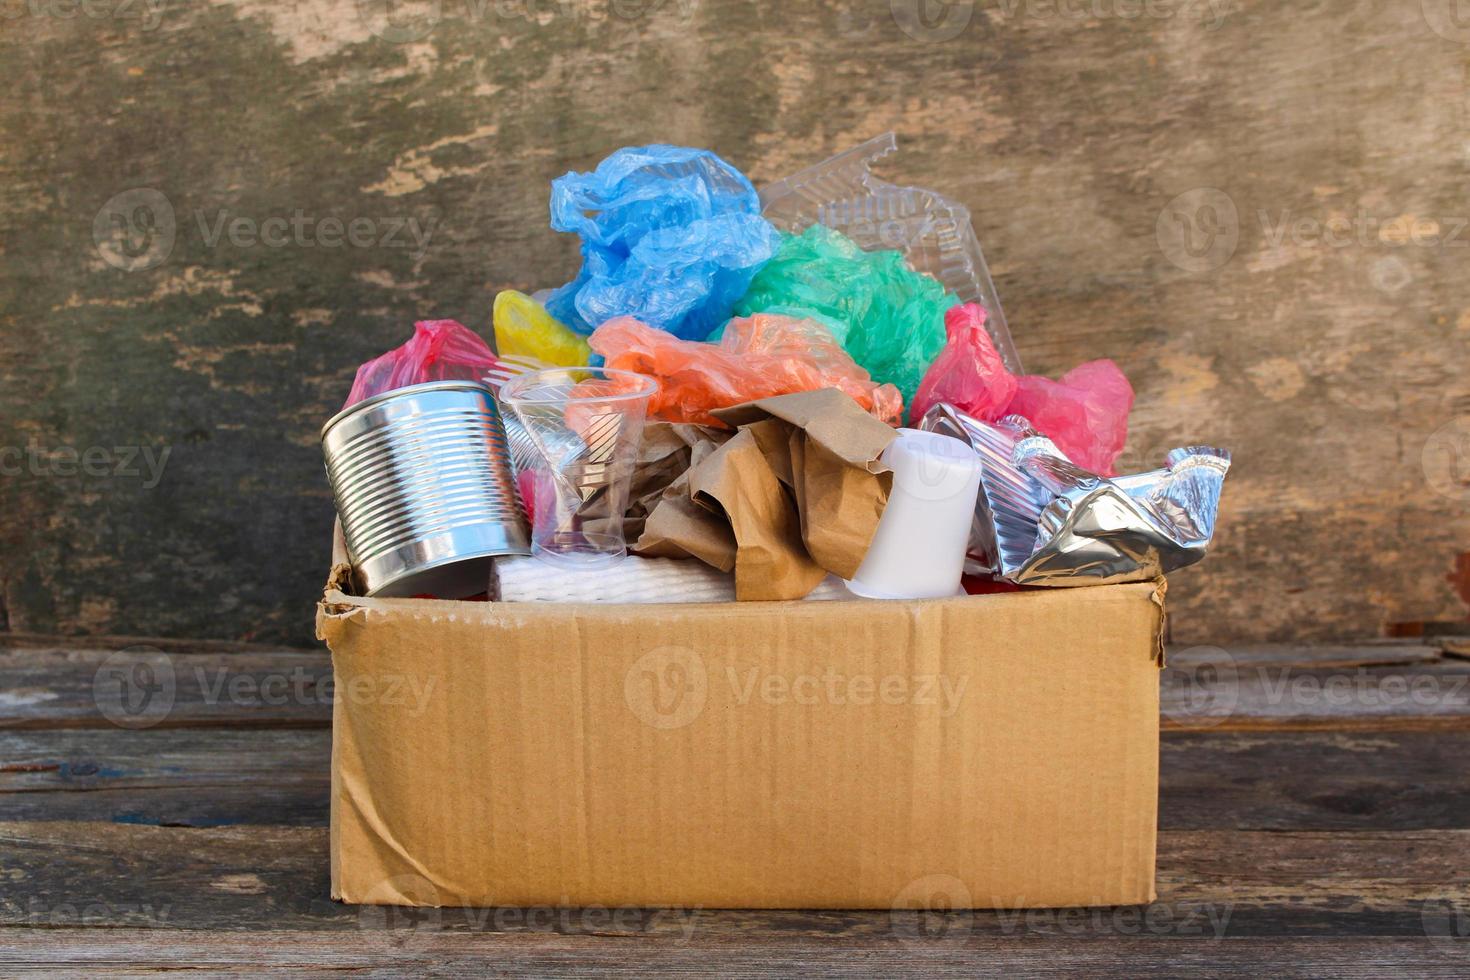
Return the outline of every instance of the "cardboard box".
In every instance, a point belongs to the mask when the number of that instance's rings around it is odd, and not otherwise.
[[[347,594],[347,567],[338,564],[319,609],[318,634],[331,647],[335,676],[330,837],[332,897],[355,903],[439,906],[560,905],[713,907],[892,908],[939,899],[950,907],[1035,907],[1145,903],[1154,898],[1162,583],[1051,590],[927,601],[785,602],[684,606],[545,605],[364,599]]]

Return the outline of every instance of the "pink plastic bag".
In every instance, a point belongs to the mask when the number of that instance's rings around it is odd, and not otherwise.
[[[500,363],[486,342],[455,320],[417,321],[413,337],[405,344],[361,366],[358,371],[345,407],[390,390],[436,380],[481,380]]]
[[[1074,368],[1057,381],[1038,376],[1023,376],[1017,379],[1017,391],[1005,413],[1024,415],[1077,465],[1101,476],[1115,476],[1114,465],[1126,442],[1128,418],[1134,399],[1134,391],[1123,373],[1112,360],[1102,359],[1084,363]]]
[[[910,422],[915,423],[937,402],[947,402],[976,419],[989,422],[997,420],[1003,415],[1017,389],[1017,380],[1007,369],[985,326],[987,317],[984,307],[976,302],[950,308],[945,315],[946,345],[925,373],[910,408]]]
[[[1035,428],[1050,438],[1074,463],[1100,476],[1114,476],[1114,465],[1126,442],[1128,418],[1135,395],[1130,384],[1113,360],[1095,360],[1078,366],[1056,381],[1037,375],[1015,376],[1009,373],[984,327],[986,312],[979,304],[968,304],[950,309],[946,315],[947,344],[925,374],[911,408],[911,419],[916,421],[937,402],[948,402],[978,420],[990,422],[1010,414],[1024,415]]]
[[[718,344],[684,340],[625,316],[601,324],[588,340],[592,349],[605,358],[605,367],[636,372],[659,379],[660,386],[649,405],[649,418],[669,421],[688,422],[725,427],[710,411],[771,396],[827,388],[841,389],[872,415],[893,426],[898,424],[903,412],[902,396],[892,384],[879,384],[846,353],[827,328],[815,320],[772,314],[730,319]]]

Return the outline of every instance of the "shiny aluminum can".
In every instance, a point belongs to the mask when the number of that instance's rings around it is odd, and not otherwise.
[[[334,416],[322,429],[323,451],[348,553],[365,594],[374,597],[432,596],[445,599],[465,598],[487,591],[492,557],[531,553],[526,519],[517,496],[505,430],[491,388],[474,381],[440,381],[396,389],[365,400]]]

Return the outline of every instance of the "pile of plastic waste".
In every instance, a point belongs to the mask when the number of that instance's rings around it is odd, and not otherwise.
[[[360,368],[345,413],[378,410],[381,428],[410,425],[374,402],[419,386],[471,381],[485,385],[490,465],[501,469],[479,507],[497,529],[503,595],[590,594],[600,590],[552,579],[525,554],[573,569],[628,559],[623,587],[602,590],[626,601],[635,580],[668,602],[682,580],[690,597],[833,598],[832,591],[900,597],[954,594],[962,573],[1018,585],[1086,585],[1148,578],[1199,559],[1211,537],[1229,453],[1204,446],[1176,449],[1157,472],[1117,477],[1135,392],[1113,360],[1087,359],[1056,378],[1024,373],[966,208],[936,192],[883,182],[870,167],[897,146],[890,133],[758,191],[744,174],[712,151],[663,145],[624,148],[585,173],[571,172],[551,183],[550,227],[578,237],[582,265],[569,283],[533,294],[508,289],[494,298],[493,346],[452,319],[421,322],[409,342]],[[367,464],[334,462],[328,454],[341,514],[356,497],[379,501],[379,489],[350,486]],[[465,490],[440,467],[416,492]],[[469,513],[470,503],[438,500],[428,513]],[[388,517],[364,516],[355,549]],[[406,434],[408,464],[419,465],[427,450]],[[398,414],[430,413],[427,401]],[[691,579],[689,559],[704,569]]]

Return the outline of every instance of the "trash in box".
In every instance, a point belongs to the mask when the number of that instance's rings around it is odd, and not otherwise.
[[[761,216],[758,194],[745,176],[710,151],[653,144],[618,150],[590,173],[568,173],[552,184],[551,223],[553,229],[580,235],[584,265],[575,280],[554,292],[546,303],[551,315],[584,335],[614,316],[629,316],[687,339],[702,339],[727,318],[754,274],[777,249],[778,232]]]
[[[1222,486],[1230,464],[1230,452],[1210,447],[1183,447],[1169,451],[1164,470],[1107,479],[1079,467],[1019,415],[990,425],[942,404],[930,410],[921,422],[921,428],[961,439],[979,453],[981,478],[972,537],[973,572],[996,574],[1018,584],[1078,585],[1149,580],[1202,559],[1213,535]]]
[[[500,397],[512,410],[540,454],[540,462],[532,471],[534,488],[532,553],[543,560],[582,567],[615,563],[627,554],[623,523],[649,400],[658,386],[647,376],[603,368],[565,368],[541,371],[516,377],[501,388]]]
[[[347,902],[431,906],[671,906],[683,908],[895,908],[914,896],[940,896],[949,908],[1141,904],[1153,899],[1158,786],[1160,586],[1148,583],[939,599],[665,604],[387,601],[348,594],[340,563],[319,608],[317,632],[331,648],[336,690],[332,739],[331,894]]]
[[[530,552],[525,519],[517,500],[499,410],[489,388],[476,381],[436,381],[386,391],[351,406],[326,423],[322,431],[326,465],[349,555],[366,595],[378,596],[434,595],[454,599],[483,593],[492,557]]]
[[[879,420],[895,425],[902,416],[903,400],[895,387],[874,382],[836,342],[832,334],[815,319],[769,314],[729,319],[717,343],[684,341],[625,316],[602,324],[589,339],[593,349],[611,366],[648,375],[660,382],[650,412],[658,419],[719,425],[711,411],[771,396],[830,388],[841,390]]]
[[[710,151],[662,145],[627,148],[552,184],[552,229],[579,235],[583,265],[573,281],[551,292],[500,291],[493,304],[494,349],[455,320],[420,321],[408,343],[361,366],[345,408],[321,432],[341,533],[317,629],[332,648],[339,686],[386,670],[443,695],[418,714],[385,704],[339,699],[333,720],[332,892],[345,900],[410,904],[578,902],[881,908],[939,880],[958,907],[1145,902],[1152,894],[1162,575],[1200,560],[1213,540],[1229,452],[1184,444],[1152,472],[1115,476],[1135,393],[1117,364],[1080,350],[1060,379],[1024,374],[966,209],[936,192],[877,181],[869,166],[897,147],[891,133],[757,191],[741,172]],[[1060,672],[1087,677],[1075,686],[1049,683]]]

